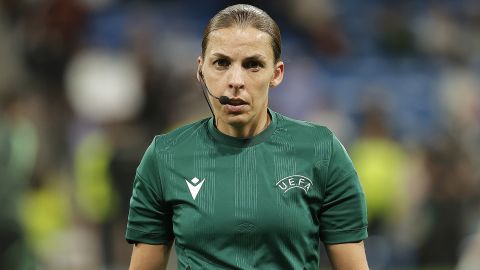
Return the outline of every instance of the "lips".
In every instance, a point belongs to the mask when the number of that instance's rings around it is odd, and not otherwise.
[[[228,113],[239,114],[243,113],[245,111],[248,104],[248,103],[241,99],[237,98],[232,98],[230,99],[229,99],[228,103],[224,105],[224,108]]]
[[[228,105],[237,106],[245,105],[248,103],[244,101],[244,100],[236,98],[230,98],[228,103],[227,103]]]
[[[246,104],[240,105],[234,105],[226,104],[225,106],[224,104],[224,109],[229,113],[240,114],[244,112],[245,112],[247,106]]]

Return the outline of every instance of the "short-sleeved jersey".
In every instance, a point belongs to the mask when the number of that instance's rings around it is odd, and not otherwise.
[[[264,131],[252,138],[235,138],[221,133],[215,126],[212,118],[202,120],[157,137],[148,148],[137,170],[130,205],[126,235],[129,243],[166,244],[175,239],[179,269],[319,269],[319,241],[329,244],[360,241],[367,237],[367,220],[365,198],[355,170],[343,146],[328,128],[306,122],[294,120],[269,110],[272,121]]]

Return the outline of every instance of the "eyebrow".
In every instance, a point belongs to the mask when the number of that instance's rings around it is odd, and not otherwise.
[[[246,57],[245,59],[248,60],[265,60],[266,58],[266,57],[260,54],[254,54],[254,55]],[[226,55],[221,53],[214,53],[212,54],[214,57],[221,58],[231,59],[232,58]]]
[[[258,60],[263,61],[267,58],[264,56],[259,54],[255,54],[255,55],[250,56],[245,59],[248,60]]]
[[[217,58],[225,58],[230,59],[230,57],[224,54],[220,53],[214,53],[211,55]]]

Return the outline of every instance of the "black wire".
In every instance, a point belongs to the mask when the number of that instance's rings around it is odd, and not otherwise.
[[[202,90],[203,95],[211,112],[213,117],[214,123],[216,123],[215,115],[213,111],[212,106],[209,100],[208,99],[208,95],[207,97],[206,91],[208,91],[207,87],[203,79],[203,77],[204,76],[200,75],[200,82]]]

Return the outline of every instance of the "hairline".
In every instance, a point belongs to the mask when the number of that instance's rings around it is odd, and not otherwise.
[[[275,45],[274,38],[271,34],[266,31],[261,30],[255,27],[253,24],[249,23],[233,23],[233,24],[227,27],[219,28],[209,31],[207,35],[206,36],[206,41],[205,52],[202,51],[201,56],[202,60],[204,60],[206,51],[207,51],[208,45],[210,42],[210,34],[219,30],[235,28],[239,28],[244,29],[251,28],[259,31],[265,34],[269,37],[270,48],[272,52],[273,63],[275,64],[281,61],[281,58],[277,59],[275,59],[275,52],[273,46]]]

